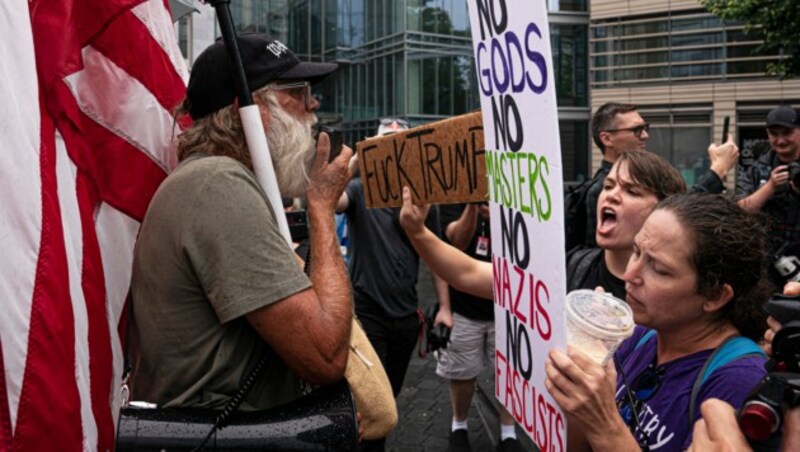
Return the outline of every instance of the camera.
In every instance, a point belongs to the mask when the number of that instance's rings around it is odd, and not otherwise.
[[[328,134],[330,139],[330,146],[329,163],[333,161],[341,152],[343,145],[343,132],[337,128],[317,123],[313,128],[314,141],[317,142],[322,131]]]
[[[789,163],[788,164],[789,179],[796,188],[800,189],[800,162],[794,161]]]
[[[797,257],[797,250],[788,243],[785,243],[775,254],[773,264],[773,268],[785,282],[800,282],[800,258]]]
[[[739,427],[755,451],[770,450],[777,450],[781,437],[784,416],[787,411],[800,405],[800,297],[785,296],[777,293],[764,306],[766,312],[784,325],[777,333],[772,341],[773,355],[766,367],[769,374],[765,376],[749,396],[739,411],[738,417]]]
[[[307,217],[305,210],[297,210],[293,211],[285,212],[286,217],[292,241],[297,242],[301,242],[309,237],[309,233]]]
[[[430,351],[436,351],[440,349],[446,349],[448,344],[451,330],[441,323],[440,325],[430,328],[427,333],[428,349]]]
[[[435,320],[439,307],[438,303],[431,306],[425,310],[424,315],[420,310],[421,322],[425,330],[426,348],[424,355],[420,352],[422,358],[430,352],[434,352],[440,349],[446,349],[449,341],[451,329],[442,324],[434,326]],[[421,340],[422,335],[419,336]]]

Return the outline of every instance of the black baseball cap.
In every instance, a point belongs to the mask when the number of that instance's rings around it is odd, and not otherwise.
[[[338,65],[334,63],[321,63],[301,62],[292,51],[279,41],[265,34],[253,33],[244,33],[237,36],[237,41],[250,91],[255,91],[273,81],[291,79],[308,81],[313,84],[318,82],[337,69]],[[199,119],[233,103],[236,96],[232,73],[226,47],[220,38],[199,55],[192,68],[186,95],[189,102],[189,113],[194,120]]]
[[[800,127],[800,118],[795,109],[785,105],[781,105],[770,111],[767,116],[767,127],[774,127],[793,128]]]

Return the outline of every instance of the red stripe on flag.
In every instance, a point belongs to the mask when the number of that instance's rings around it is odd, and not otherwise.
[[[95,228],[94,213],[100,202],[95,186],[81,173],[77,177],[76,185],[83,237],[82,287],[87,314],[88,328],[88,340],[91,404],[98,432],[97,451],[113,450],[115,444],[113,417],[109,401],[112,396],[112,391],[116,389],[113,380],[113,360],[106,302],[106,294],[105,279],[99,245]]]
[[[10,418],[10,412],[8,402],[8,395],[6,385],[6,379],[3,354],[2,349],[2,342],[0,342],[0,450],[6,451],[11,449],[12,439],[13,441]]]
[[[150,35],[148,29],[132,12],[128,11],[114,21],[113,26],[106,29],[91,42],[92,46],[145,86],[155,97],[165,110],[171,112],[178,102],[182,100],[185,87],[180,75],[176,71],[174,65],[165,51]],[[142,61],[147,61],[148,65],[142,65]]]
[[[99,198],[137,221],[142,221],[148,205],[159,185],[166,177],[165,171],[143,152],[96,122],[81,112],[69,88],[63,83],[55,93],[65,114],[57,124],[67,146],[69,156],[78,167],[96,186]]]
[[[48,115],[42,115],[40,161],[42,188],[42,225],[40,245],[33,294],[27,356],[14,438],[15,448],[30,450],[50,450],[56,437],[60,450],[80,450],[84,446],[80,410],[81,403],[75,380],[75,345],[74,318],[70,299],[69,274],[57,188],[54,126]]]

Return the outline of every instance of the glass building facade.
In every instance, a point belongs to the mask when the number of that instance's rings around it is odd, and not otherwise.
[[[731,21],[725,21],[705,11],[684,11],[644,17],[619,17],[612,20],[595,21],[591,27],[592,87],[626,86],[659,83],[764,77],[767,64],[778,59],[778,55],[754,54],[761,41],[759,29],[745,35],[742,23]]]
[[[459,0],[244,0],[231,3],[234,21],[240,31],[266,32],[285,42],[302,60],[337,62],[341,68],[335,75],[314,88],[322,103],[319,115],[324,121],[341,126],[349,145],[374,134],[382,117],[400,117],[416,125],[472,111],[480,107],[474,64],[467,2]],[[549,0],[551,35],[558,102],[565,181],[585,180],[589,171],[589,96],[588,39],[589,19],[586,0]]]
[[[764,123],[767,111],[780,103],[793,103],[799,95],[794,83],[781,81],[766,75],[767,64],[778,60],[780,55],[759,53],[763,30],[754,27],[748,34],[741,22],[723,20],[701,9],[672,8],[669,2],[647,1],[637,5],[637,14],[632,16],[628,3],[607,1],[592,15],[590,27],[590,83],[592,91],[592,104],[596,108],[606,102],[624,102],[637,104],[642,117],[651,124],[647,149],[664,156],[679,170],[689,186],[693,185],[709,166],[707,148],[709,143],[720,141],[725,116],[731,119],[731,131],[739,144],[742,161],[752,160],[753,150],[764,146]],[[732,173],[726,182],[729,188],[733,185]]]

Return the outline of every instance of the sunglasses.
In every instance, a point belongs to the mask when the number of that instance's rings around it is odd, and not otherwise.
[[[605,132],[612,132],[631,131],[637,138],[641,138],[642,134],[645,132],[649,132],[650,125],[649,123],[645,123],[640,125],[628,128],[610,129],[605,130]]]
[[[307,80],[302,82],[298,82],[279,84],[278,83],[268,84],[266,88],[278,91],[283,91],[288,95],[298,100],[300,100],[304,103],[306,110],[311,110],[311,105],[315,99],[312,94],[310,84]]]
[[[641,411],[644,403],[651,399],[656,393],[661,386],[664,369],[663,367],[658,367],[654,364],[650,364],[634,381],[630,388],[629,394],[633,397],[624,397],[618,407],[621,416],[632,432],[636,435],[635,431],[637,427],[636,423],[634,422]]]
[[[407,120],[396,118],[384,118],[380,119],[380,124],[383,125],[389,125],[395,122],[400,125],[405,127],[409,127],[409,124]]]

